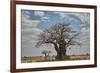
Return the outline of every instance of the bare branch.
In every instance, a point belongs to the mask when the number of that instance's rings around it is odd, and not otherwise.
[[[65,49],[64,45],[65,47],[66,45],[66,48],[71,45],[80,45],[80,43],[74,39],[76,39],[76,37],[81,33],[77,33],[77,32],[72,30],[69,26],[71,24],[63,24],[59,23],[61,24],[57,24],[53,26],[48,29],[45,29],[43,33],[42,33],[37,37],[39,37],[39,41],[37,42],[36,46],[40,46],[40,45],[48,43],[47,44],[49,43],[54,45],[55,50],[59,52],[61,48]],[[64,47],[61,46],[62,44],[63,46]],[[66,40],[67,38],[67,42]],[[60,45],[60,49],[59,47]]]
[[[77,33],[73,35],[72,35],[71,39],[70,37],[67,43],[67,44],[66,48],[67,47],[71,45],[79,45],[80,46],[82,44],[74,39],[81,33]]]

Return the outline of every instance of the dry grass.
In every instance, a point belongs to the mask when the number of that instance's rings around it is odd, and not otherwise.
[[[44,62],[57,61],[55,56],[50,56],[46,57],[40,56],[42,57],[39,56],[37,57],[22,57],[21,59],[21,63],[26,63],[39,62]],[[88,55],[70,55],[72,56],[67,56],[63,57],[64,59],[64,61],[69,61],[74,60],[72,61],[77,60],[89,60],[90,58],[90,56]]]

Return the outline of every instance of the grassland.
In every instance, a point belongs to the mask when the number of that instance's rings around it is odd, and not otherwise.
[[[57,61],[56,58],[56,56],[46,56],[48,57],[41,56],[37,56],[35,57],[22,57],[21,59],[21,63],[26,63],[39,62],[44,62]],[[69,61],[74,60],[72,61],[77,60],[89,60],[90,58],[90,56],[88,55],[69,55],[71,56],[66,56],[64,57],[64,61]]]

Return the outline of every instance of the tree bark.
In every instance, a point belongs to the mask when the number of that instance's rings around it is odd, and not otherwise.
[[[55,51],[57,52],[56,60],[64,60],[64,58],[66,55],[66,47],[65,46],[67,45],[60,44],[59,47],[59,51]]]

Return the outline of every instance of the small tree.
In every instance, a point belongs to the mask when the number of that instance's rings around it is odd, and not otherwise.
[[[46,55],[45,56],[45,60],[48,60],[46,58],[48,53],[49,52],[45,50],[41,52],[43,53],[42,54]]]
[[[43,33],[42,33],[38,36],[39,38],[39,40],[36,45],[38,47],[43,44],[49,44],[47,43],[55,45],[54,46],[55,51],[56,49],[57,54],[56,59],[59,60],[63,60],[63,57],[66,56],[66,52],[69,46],[74,45],[80,45],[79,41],[76,40],[78,35],[80,34],[76,31],[73,31],[70,26],[70,24],[57,24],[53,26],[48,29],[45,29]],[[45,54],[46,56],[46,53]]]
[[[48,51],[48,56],[50,56],[51,51]]]

